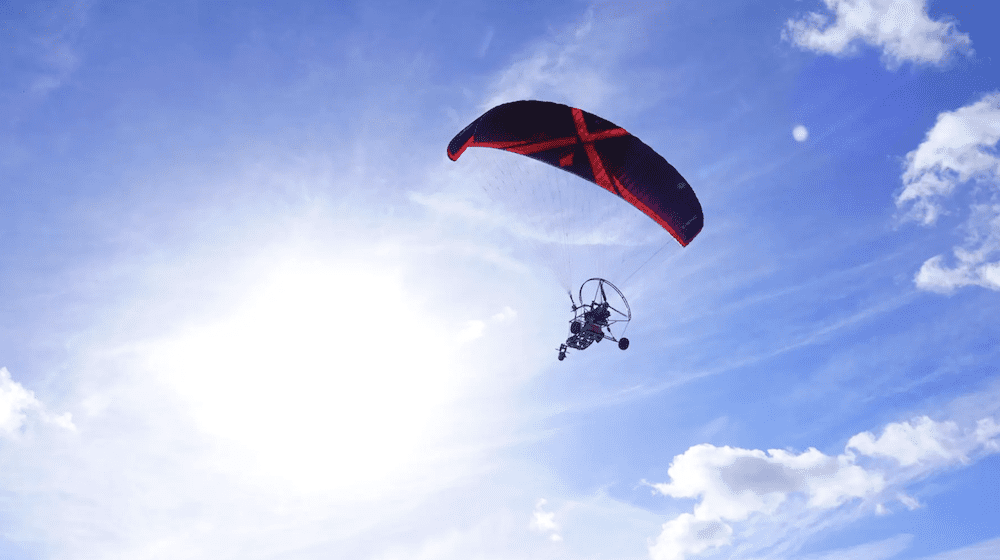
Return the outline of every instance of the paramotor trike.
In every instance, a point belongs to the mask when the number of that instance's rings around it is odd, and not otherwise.
[[[579,306],[570,293],[574,316],[570,323],[570,336],[558,349],[558,360],[564,360],[568,349],[584,350],[594,343],[606,339],[617,343],[620,349],[626,350],[630,341],[622,336],[631,318],[631,311],[628,303],[621,291],[607,280],[600,278],[591,278],[582,284],[579,291]],[[589,295],[592,290],[594,294],[590,303],[585,303],[584,292]],[[607,296],[611,291],[611,299]]]

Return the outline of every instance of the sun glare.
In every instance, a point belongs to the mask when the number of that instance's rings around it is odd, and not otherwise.
[[[248,474],[280,477],[308,489],[355,490],[392,481],[425,457],[427,444],[441,426],[439,413],[455,391],[454,369],[447,353],[447,339],[405,294],[397,274],[377,271],[368,262],[337,266],[296,264],[276,270],[229,316],[211,324],[194,327],[159,345],[153,355],[155,369],[190,405],[194,419],[202,430],[236,444],[253,462],[245,466]]]

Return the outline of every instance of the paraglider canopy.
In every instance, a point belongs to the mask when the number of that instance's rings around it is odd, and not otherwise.
[[[453,138],[448,147],[448,157],[455,162],[468,147],[490,147],[524,155],[570,172],[619,196],[654,220],[665,229],[683,246],[688,245],[703,228],[703,217],[701,205],[691,187],[673,166],[643,142],[620,127],[602,118],[579,109],[552,102],[527,100],[508,103],[492,108],[474,121]]]

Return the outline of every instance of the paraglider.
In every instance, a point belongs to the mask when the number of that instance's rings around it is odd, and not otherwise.
[[[580,109],[552,102],[524,100],[502,104],[490,109],[458,133],[448,145],[448,157],[456,162],[468,147],[489,147],[523,155],[572,173],[615,194],[655,221],[683,246],[687,246],[703,228],[703,217],[701,205],[691,187],[673,166],[646,144],[614,123]],[[605,279],[594,278],[581,285],[580,305],[573,303],[574,318],[570,322],[571,335],[559,350],[559,360],[565,359],[567,348],[582,350],[605,338],[615,339],[623,350],[628,347],[628,339],[616,339],[609,329],[614,323],[631,320],[631,314],[626,301],[627,318],[623,320],[612,313],[615,309],[606,300],[604,287],[611,287],[624,303],[622,292]],[[598,293],[590,304],[583,304],[583,288],[589,282],[597,282]]]

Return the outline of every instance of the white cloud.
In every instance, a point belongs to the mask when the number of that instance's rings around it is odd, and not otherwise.
[[[836,507],[850,499],[864,497],[880,491],[886,485],[883,477],[876,473],[869,473],[851,462],[848,457],[830,457],[812,448],[798,455],[782,450],[761,451],[701,444],[693,447],[675,459],[670,468],[671,483],[653,485],[662,493],[673,497],[702,498],[694,512],[699,518],[742,520],[757,512],[773,513],[792,493],[804,493],[808,498],[810,506],[822,508]]]
[[[958,246],[953,249],[954,265],[945,264],[944,255],[937,255],[924,262],[914,279],[917,286],[923,289],[944,293],[949,293],[962,286],[979,286],[995,290],[1000,290],[1000,220],[1000,204],[978,205],[972,207],[970,217],[964,225],[967,234],[964,246]]]
[[[550,541],[561,541],[562,537],[558,533],[559,527],[555,520],[555,512],[544,511],[547,500],[543,499],[539,499],[535,506],[530,524],[530,528],[537,532],[549,534]]]
[[[41,404],[30,391],[26,390],[18,383],[13,381],[7,369],[3,367],[0,371],[0,430],[9,435],[19,431],[25,419],[25,410],[36,410],[41,408]]]
[[[35,415],[44,422],[55,425],[68,430],[74,430],[75,428],[70,414],[53,415],[46,411],[46,407],[35,397],[34,393],[13,380],[7,368],[0,368],[0,434],[10,437],[19,434],[26,425],[30,413]]]
[[[487,327],[491,324],[497,325],[513,321],[517,316],[517,312],[509,306],[505,306],[502,310],[494,314],[490,317],[489,322],[476,319],[466,321],[462,329],[458,334],[456,339],[460,342],[467,342],[481,338],[485,334]]]
[[[505,306],[501,311],[493,315],[491,319],[496,322],[505,322],[513,320],[517,317],[517,313],[514,309],[509,306]]]
[[[916,150],[909,152],[906,157],[906,168],[903,175],[904,189],[897,199],[897,206],[912,204],[911,216],[927,224],[933,223],[942,211],[938,199],[950,195],[959,184],[976,179],[995,183],[1000,177],[1000,160],[995,152],[1000,135],[1000,93],[994,93],[985,96],[976,103],[951,112],[943,112],[938,116],[936,124],[927,134],[925,139]]]
[[[975,457],[997,452],[1000,427],[994,418],[983,418],[974,427],[963,429],[953,422],[936,422],[925,416],[912,421],[888,424],[878,437],[867,431],[850,438],[842,455],[829,456],[813,448],[798,454],[783,450],[755,450],[700,444],[675,457],[668,471],[670,482],[651,485],[660,493],[675,498],[694,498],[698,500],[691,513],[684,513],[664,524],[661,533],[649,547],[653,560],[679,560],[731,545],[753,548],[753,535],[796,530],[795,539],[804,539],[810,528],[823,525],[823,520],[845,512],[850,518],[873,513],[882,515],[889,512],[885,502],[896,501],[911,510],[921,506],[917,500],[902,491],[905,486],[934,472],[970,461]]]
[[[922,266],[915,279],[918,286],[924,289],[948,293],[961,286],[975,285],[1000,290],[1000,160],[997,153],[997,145],[1000,140],[1000,93],[993,93],[972,104],[951,112],[942,112],[923,142],[906,156],[906,168],[902,176],[904,188],[896,199],[896,204],[904,213],[904,218],[917,220],[926,225],[934,224],[939,216],[948,213],[942,202],[952,196],[959,186],[972,183],[973,202],[964,225],[966,236],[963,245],[953,248],[954,264],[949,266],[942,255],[930,258]]]
[[[824,0],[826,7],[835,14],[835,19],[831,24],[829,14],[811,12],[803,18],[786,22],[783,37],[801,48],[834,55],[850,54],[856,51],[856,44],[860,42],[881,48],[887,65],[893,68],[904,62],[942,64],[955,52],[971,52],[971,41],[968,35],[957,31],[954,22],[932,20],[928,17],[926,0]]]
[[[881,436],[876,437],[868,431],[854,436],[847,442],[847,449],[856,451],[862,455],[895,459],[902,467],[938,465],[949,465],[957,462],[968,463],[970,453],[985,446],[995,445],[995,437],[1000,434],[1000,427],[990,418],[982,419],[973,430],[962,430],[953,422],[936,422],[925,416],[909,422],[889,424],[884,430]]]
[[[650,547],[650,556],[655,560],[682,560],[690,555],[699,555],[710,549],[717,549],[730,544],[733,532],[732,527],[718,520],[701,520],[689,513],[684,513],[663,525],[663,531]]]
[[[486,327],[486,323],[480,320],[471,320],[466,322],[464,327],[457,336],[459,342],[467,342],[482,337]]]

